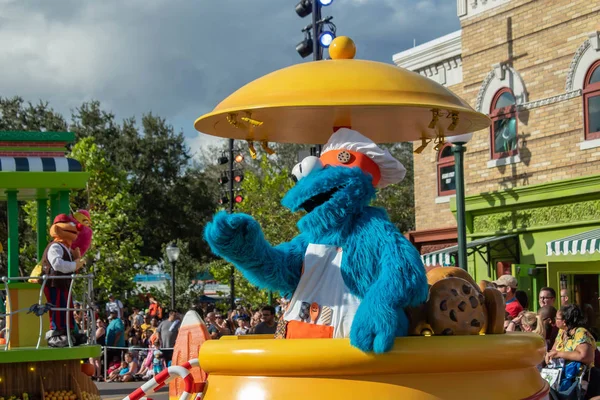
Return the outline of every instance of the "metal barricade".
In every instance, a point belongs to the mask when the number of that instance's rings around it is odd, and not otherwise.
[[[93,274],[81,275],[73,274],[68,276],[49,276],[45,275],[36,277],[10,277],[3,276],[0,280],[3,284],[6,295],[6,308],[11,311],[5,314],[0,313],[0,317],[4,317],[6,320],[4,351],[8,350],[10,343],[10,327],[13,326],[12,319],[16,314],[23,312],[29,313],[36,309],[41,311],[38,316],[39,320],[39,334],[36,349],[40,347],[44,335],[43,328],[43,318],[45,313],[51,311],[66,311],[67,313],[80,312],[84,312],[87,318],[83,318],[82,325],[82,331],[86,332],[88,339],[88,344],[96,344],[95,336],[96,324],[95,314],[96,308],[93,301]],[[69,287],[67,302],[67,306],[70,305],[73,298],[73,291],[74,283],[78,280],[87,280],[87,284],[82,294],[83,299],[81,308],[68,308],[50,307],[48,303],[42,304],[45,299],[44,290],[49,280],[71,279]],[[18,310],[13,310],[11,300],[12,296],[9,286],[9,282],[29,281],[31,279],[41,280],[38,302],[27,308],[23,308]],[[71,331],[71,319],[69,314],[66,320],[67,333]],[[67,335],[69,347],[73,347],[71,334]]]
[[[105,380],[107,379],[108,361],[108,350],[121,350],[120,360],[123,360],[124,352],[143,351],[152,351],[152,348],[130,347],[106,346],[102,346],[102,350],[103,364],[102,368],[103,370],[103,379]],[[173,351],[175,348],[161,348],[160,351]],[[141,365],[141,360],[140,363]]]

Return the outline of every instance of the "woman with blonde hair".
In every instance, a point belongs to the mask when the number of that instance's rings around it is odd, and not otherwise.
[[[507,332],[517,331],[530,332],[536,333],[545,339],[546,331],[543,321],[541,316],[533,312],[527,311],[522,311],[518,316],[509,322],[506,328]]]
[[[524,332],[531,332],[535,333],[539,335],[545,339],[546,335],[545,327],[543,322],[541,316],[533,312],[523,312],[521,319],[521,327]]]

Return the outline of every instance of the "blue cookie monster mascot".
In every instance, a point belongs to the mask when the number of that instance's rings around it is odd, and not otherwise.
[[[283,329],[285,338],[349,338],[352,345],[366,352],[384,353],[392,348],[395,337],[407,335],[409,324],[404,308],[417,306],[426,301],[428,292],[426,273],[418,252],[403,236],[391,222],[384,209],[368,206],[375,196],[375,189],[401,181],[406,172],[402,164],[370,140],[354,130],[342,127],[334,133],[324,147],[321,157],[308,157],[294,167],[292,174],[297,183],[283,198],[282,204],[293,212],[305,209],[306,213],[298,223],[300,234],[289,242],[272,247],[265,239],[258,223],[250,215],[219,212],[205,228],[205,237],[213,252],[234,264],[252,284],[291,296],[290,303],[281,320],[278,330]]]

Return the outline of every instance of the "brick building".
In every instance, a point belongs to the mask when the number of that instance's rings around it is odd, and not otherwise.
[[[519,278],[520,286],[534,295],[542,285],[567,288],[583,304],[591,304],[597,313],[600,269],[600,228],[600,200],[600,3],[580,0],[457,0],[457,7],[461,30],[392,56],[396,65],[418,72],[448,87],[477,110],[489,115],[493,121],[491,129],[475,132],[465,154],[466,219],[469,248],[469,270],[476,279],[493,279],[508,271]],[[454,265],[456,237],[454,163],[451,148],[447,145],[436,152],[429,146],[420,154],[415,154],[415,183],[416,231],[408,234],[428,265]]]

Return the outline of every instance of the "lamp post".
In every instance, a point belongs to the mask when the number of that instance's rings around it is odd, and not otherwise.
[[[466,144],[472,137],[472,133],[452,137],[448,137],[446,140],[453,144],[452,149],[455,160],[455,175],[456,197],[457,232],[458,252],[458,266],[468,272],[466,238],[466,222],[465,199],[464,168],[464,154],[466,151]]]
[[[171,243],[166,249],[167,257],[171,265],[171,311],[175,311],[175,269],[176,263],[180,254],[180,250],[175,243]]]

